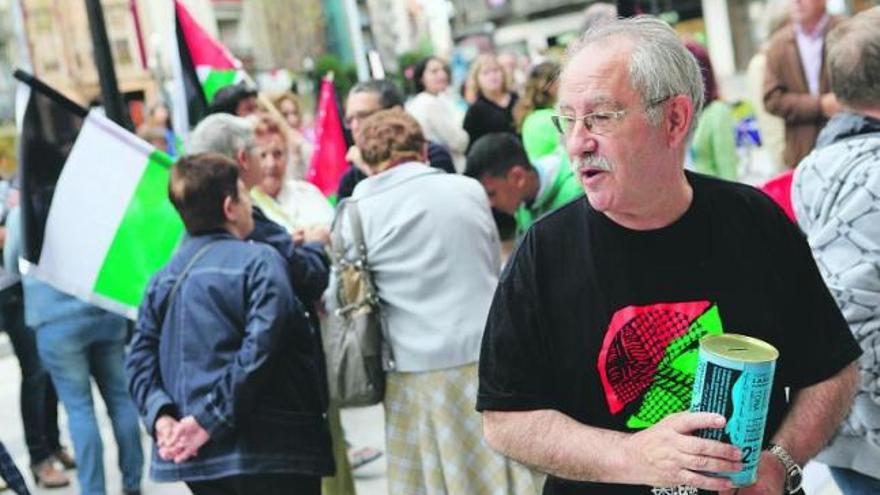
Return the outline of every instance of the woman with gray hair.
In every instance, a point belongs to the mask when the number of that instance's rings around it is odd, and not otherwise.
[[[364,243],[381,306],[385,332],[397,367],[387,374],[385,407],[389,494],[411,494],[490,495],[510,493],[538,493],[530,471],[491,451],[481,436],[480,417],[474,408],[477,386],[477,364],[483,327],[498,277],[500,244],[482,185],[472,179],[439,171],[425,164],[425,141],[417,121],[401,110],[393,109],[378,112],[362,122],[355,139],[371,176],[357,185],[350,200],[360,212]],[[336,219],[349,260],[355,256],[354,236],[346,215]],[[329,311],[338,308],[336,278],[333,274],[325,298]]]

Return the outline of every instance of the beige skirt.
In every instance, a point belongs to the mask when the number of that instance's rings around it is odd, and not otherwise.
[[[413,373],[388,373],[384,405],[386,424],[386,440],[388,471],[388,489],[390,494],[423,495],[533,495],[541,492],[543,477],[491,450],[482,437],[481,416],[475,409],[477,390],[477,364],[472,364],[447,370]]]

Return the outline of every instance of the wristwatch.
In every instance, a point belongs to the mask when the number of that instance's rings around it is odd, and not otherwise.
[[[797,464],[786,449],[779,445],[775,444],[770,444],[768,451],[779,459],[785,468],[786,472],[785,489],[785,493],[792,494],[800,490],[803,480],[803,471],[801,466]]]

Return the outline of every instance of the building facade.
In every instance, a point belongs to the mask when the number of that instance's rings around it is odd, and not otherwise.
[[[35,75],[81,105],[88,106],[100,102],[100,90],[99,79],[94,60],[90,30],[84,0],[20,0],[24,24],[24,30],[30,62]],[[128,100],[153,98],[157,93],[158,89],[147,68],[146,47],[139,33],[144,32],[143,17],[136,15],[129,0],[102,0],[106,28],[120,90]]]

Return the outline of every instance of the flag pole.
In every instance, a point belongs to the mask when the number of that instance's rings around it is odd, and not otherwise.
[[[33,75],[20,69],[16,69],[13,74],[14,78],[27,85],[55,102],[66,110],[81,118],[85,118],[88,114],[88,110],[68,98]]]
[[[98,72],[102,98],[102,102],[108,118],[125,128],[131,130],[133,126],[119,91],[112,54],[110,50],[102,6],[99,0],[85,0],[87,14],[92,40],[96,67]]]

